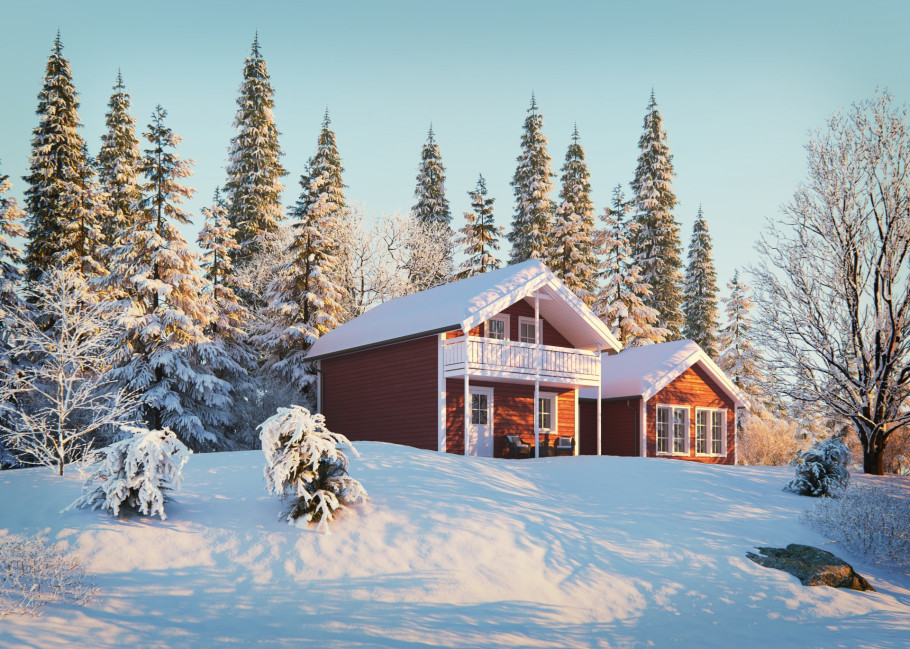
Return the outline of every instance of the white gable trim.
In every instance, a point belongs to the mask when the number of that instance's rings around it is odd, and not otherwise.
[[[715,381],[734,401],[734,407],[744,407],[748,406],[748,401],[739,389],[704,351],[699,349],[662,376],[660,380],[650,385],[641,396],[644,401],[649,400],[683,373],[698,362],[702,363],[704,368]]]

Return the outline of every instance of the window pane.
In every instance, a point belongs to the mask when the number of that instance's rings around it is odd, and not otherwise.
[[[661,453],[665,453],[669,451],[669,408],[657,408],[657,451]]]
[[[471,423],[478,425],[488,425],[488,399],[486,394],[471,394]]]
[[[723,427],[724,417],[722,411],[716,411],[712,413],[712,430],[711,437],[712,453],[719,455],[723,453]]]
[[[551,430],[552,428],[551,398],[540,398],[538,407],[539,409],[539,428]]]
[[[535,328],[534,323],[521,322],[520,325],[520,342],[531,343],[536,343]]]
[[[681,453],[685,452],[685,410],[680,408],[675,408],[673,411],[673,449],[674,453]]]
[[[504,340],[505,338],[505,324],[504,320],[490,320],[487,324],[488,337],[493,339]]]
[[[704,411],[697,411],[696,416],[696,453],[704,454],[708,453],[707,435],[708,421],[708,412]]]

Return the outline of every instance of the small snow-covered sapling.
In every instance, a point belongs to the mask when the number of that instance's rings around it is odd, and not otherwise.
[[[284,515],[290,524],[299,519],[318,524],[317,529],[328,533],[328,525],[335,517],[335,512],[345,506],[364,501],[368,494],[359,482],[347,474],[348,458],[338,446],[345,446],[357,456],[356,451],[346,436],[327,430],[323,414],[311,414],[306,408],[294,405],[288,408],[279,408],[276,414],[260,424],[262,449],[266,459],[265,476],[269,491],[289,501],[289,508]]]
[[[848,486],[850,475],[847,467],[850,457],[850,452],[840,438],[830,438],[819,442],[815,442],[810,450],[802,453],[794,460],[797,477],[786,485],[785,489],[801,495],[832,497]]]

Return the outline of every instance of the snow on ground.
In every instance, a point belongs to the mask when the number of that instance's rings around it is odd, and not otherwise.
[[[360,443],[350,472],[368,489],[372,501],[344,515],[327,536],[279,522],[279,502],[265,493],[261,452],[197,455],[186,465],[184,489],[169,507],[167,521],[134,517],[116,520],[101,512],[57,513],[80,493],[76,471],[61,479],[43,469],[0,472],[0,533],[44,534],[82,556],[100,591],[90,606],[48,605],[40,618],[10,617],[0,619],[0,648],[125,647],[639,647],[906,648],[910,642],[910,576],[865,563],[832,545],[824,546],[847,559],[878,588],[877,594],[801,586],[791,575],[752,564],[744,554],[758,545],[782,546],[793,542],[824,545],[825,539],[798,523],[798,513],[814,501],[780,491],[793,469],[704,466],[687,462],[634,458],[586,457],[515,461],[457,457],[380,443]]]

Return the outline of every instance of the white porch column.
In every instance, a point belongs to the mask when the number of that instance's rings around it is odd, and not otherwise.
[[[467,341],[466,339],[465,354],[464,396],[464,455],[469,455],[469,435],[471,408],[469,390],[468,362],[467,349]]]
[[[542,338],[540,329],[539,312],[539,294],[535,292],[534,308],[535,310],[535,340],[536,348],[534,396],[533,421],[533,425],[535,444],[535,457],[540,458],[539,437],[539,385],[541,360],[541,353],[540,346]]]
[[[437,418],[438,451],[442,453],[446,452],[447,437],[446,424],[446,412],[447,406],[446,383],[444,367],[444,338],[445,334],[438,334],[438,362],[437,409],[438,413]]]
[[[597,397],[596,404],[597,421],[596,425],[597,455],[602,455],[602,360],[601,356],[602,352],[602,347],[598,344],[597,351]]]
[[[576,387],[574,391],[575,425],[575,435],[574,455],[579,455],[580,433],[579,429],[580,419],[578,389]]]

